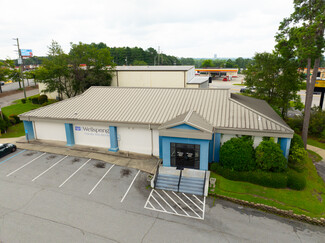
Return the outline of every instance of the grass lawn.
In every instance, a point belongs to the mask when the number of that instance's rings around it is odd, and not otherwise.
[[[24,130],[24,126],[22,122],[17,124],[16,124],[8,128],[7,133],[3,134],[0,135],[0,138],[8,138],[24,136],[25,134]]]
[[[241,86],[245,86],[247,84],[231,84],[234,85]]]
[[[310,138],[310,136],[307,140],[307,144],[310,145],[320,148],[325,149],[325,143],[323,143],[313,138]]]
[[[26,102],[26,104],[19,103],[15,104],[5,107],[2,108],[2,112],[7,116],[10,116],[12,114],[18,115],[23,113],[40,107],[41,106],[37,104],[33,104],[30,102]]]
[[[294,213],[299,214],[303,214],[312,217],[320,218],[325,216],[325,182],[319,177],[311,159],[308,157],[307,168],[303,173],[306,175],[307,184],[305,189],[301,191],[297,191],[289,189],[279,189],[269,188],[245,182],[233,181],[226,179],[215,173],[211,172],[211,177],[216,178],[216,192],[209,192],[212,194],[214,193],[230,197],[271,206],[286,210],[293,210]]]
[[[312,159],[313,163],[318,162],[322,160],[322,157],[320,155],[313,151],[307,149],[308,154],[309,152],[309,157]]]

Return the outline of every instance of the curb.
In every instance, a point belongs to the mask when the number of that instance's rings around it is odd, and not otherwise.
[[[275,207],[262,204],[258,203],[255,203],[239,199],[237,199],[229,197],[222,195],[209,193],[208,195],[213,197],[222,199],[241,205],[246,206],[264,211],[270,213],[276,214],[285,217],[297,220],[311,224],[315,225],[324,226],[325,226],[325,218],[313,218],[302,214],[302,215],[295,214],[292,210],[282,210]]]

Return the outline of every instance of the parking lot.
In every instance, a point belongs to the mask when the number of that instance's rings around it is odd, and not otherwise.
[[[269,236],[275,241],[293,242],[300,239],[312,242],[325,238],[325,231],[318,227],[294,222],[250,209],[246,209],[230,203],[209,198],[205,203],[205,198],[153,189],[148,187],[147,174],[136,169],[128,168],[91,159],[32,151],[18,149],[16,152],[0,159],[0,242],[156,242],[241,241],[251,241],[251,236],[253,232],[257,242],[263,240],[266,232],[278,232]]]

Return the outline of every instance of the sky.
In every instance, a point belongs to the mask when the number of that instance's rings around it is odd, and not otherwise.
[[[113,1],[109,0],[67,0],[63,1],[33,0],[28,1],[12,0],[0,0],[0,59],[8,58],[13,59],[17,58],[17,48],[12,38],[19,38],[21,49],[32,49],[34,56],[42,56],[47,55],[48,47],[53,40],[57,41],[65,52],[69,52],[71,42],[95,43],[104,42],[110,47],[135,46],[145,49],[152,47],[168,55],[173,55],[178,57],[213,58],[215,54],[219,57],[227,57],[231,58],[240,57],[253,57],[256,52],[272,51],[275,44],[274,37],[282,20],[293,12],[293,0],[248,0],[244,1],[236,0],[203,0],[199,1],[185,0],[117,0]]]

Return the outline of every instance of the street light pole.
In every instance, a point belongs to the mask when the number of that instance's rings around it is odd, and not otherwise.
[[[20,68],[21,74],[21,78],[23,86],[24,95],[25,99],[27,99],[25,87],[23,75],[24,61],[21,55],[21,51],[19,45],[19,40],[18,38],[14,38],[12,39],[17,41],[17,43],[19,58],[20,58],[22,63],[20,64],[21,66],[21,70]]]

